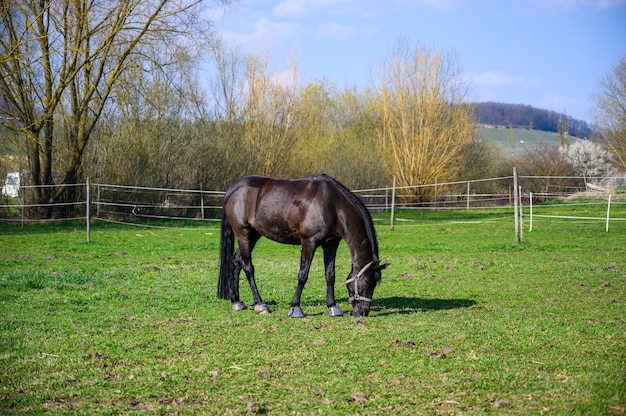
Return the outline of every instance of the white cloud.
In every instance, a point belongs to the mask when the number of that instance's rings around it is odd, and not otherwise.
[[[292,42],[303,30],[302,26],[298,23],[284,22],[274,22],[266,18],[262,18],[251,25],[253,30],[246,32],[225,31],[222,35],[228,40],[244,45],[250,45],[257,46],[261,44],[283,42]]]
[[[306,0],[284,0],[274,7],[273,12],[275,16],[283,18],[290,17],[301,17],[307,14],[310,9],[310,5],[308,5]]]
[[[364,7],[358,0],[283,0],[273,8],[273,13],[276,17],[285,18],[297,18],[308,17],[312,12],[323,11],[329,14],[335,14],[338,12],[354,11]]]
[[[322,22],[318,27],[317,35],[321,38],[328,38],[341,41],[351,39],[363,35],[367,35],[377,33],[380,31],[375,27],[359,28],[342,24],[337,22]]]
[[[506,87],[517,86],[533,88],[539,87],[541,84],[541,80],[537,78],[527,78],[508,74],[500,70],[490,70],[492,71],[487,71],[480,74],[466,74],[465,76],[473,85],[481,87]]]
[[[424,6],[430,7],[436,9],[451,10],[456,9],[461,6],[463,2],[458,0],[422,0],[418,2],[418,3]]]
[[[576,109],[580,107],[586,103],[579,99],[566,96],[561,94],[555,93],[545,93],[541,98],[538,103],[538,107],[552,109],[555,111],[568,113],[567,112],[568,109]]]

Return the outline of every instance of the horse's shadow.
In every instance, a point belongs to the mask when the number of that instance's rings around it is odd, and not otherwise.
[[[409,314],[420,312],[439,311],[460,308],[470,308],[478,303],[470,299],[429,299],[415,298],[396,296],[379,298],[372,301],[371,311],[378,315]]]
[[[460,308],[469,308],[476,305],[476,301],[469,299],[428,299],[394,296],[382,298],[376,298],[372,301],[371,310],[378,316],[383,316],[399,314],[411,314],[421,312],[439,311]],[[349,303],[347,298],[338,298],[337,301],[341,304],[345,305]],[[326,303],[322,301],[314,301],[309,303],[312,305],[321,305]]]

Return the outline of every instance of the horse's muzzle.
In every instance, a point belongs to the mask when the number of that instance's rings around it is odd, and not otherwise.
[[[352,302],[353,310],[351,315],[355,317],[359,317],[368,316],[370,309],[370,302],[366,301],[354,301]]]

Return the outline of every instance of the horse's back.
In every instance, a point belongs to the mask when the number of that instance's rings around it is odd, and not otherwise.
[[[298,179],[280,179],[263,176],[247,176],[240,179],[231,184],[226,192],[225,199],[226,204],[233,198],[237,198],[248,201],[255,200],[257,206],[259,203],[286,204],[292,204],[294,200],[312,198],[318,193],[319,187],[323,185],[332,186],[333,180],[325,174],[317,174]],[[262,202],[261,198],[267,200]]]
[[[335,204],[337,200],[337,196],[333,190],[334,181],[325,175],[321,174],[294,180],[276,179],[258,176],[248,176],[237,181],[228,189],[225,201],[225,211],[232,226],[251,227],[255,229],[265,236],[276,241],[293,244],[299,244],[302,238],[308,238],[323,232],[336,225],[336,213]]]

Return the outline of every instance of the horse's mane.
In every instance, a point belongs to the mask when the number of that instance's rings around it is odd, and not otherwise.
[[[376,233],[371,215],[362,200],[354,194],[344,185],[335,179],[325,174],[318,175],[311,175],[317,177],[321,177],[334,184],[344,197],[350,201],[356,208],[364,222],[366,229],[367,235],[372,247],[372,251],[375,258],[374,260],[378,260],[378,245]]]

